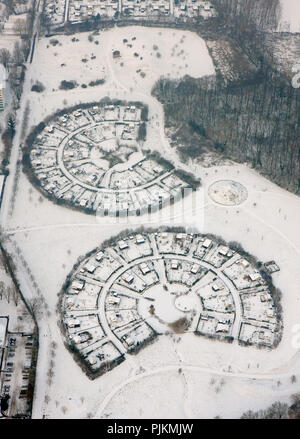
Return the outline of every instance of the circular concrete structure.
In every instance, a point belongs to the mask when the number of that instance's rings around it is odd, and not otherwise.
[[[128,352],[137,351],[157,336],[171,332],[183,334],[188,331],[209,337],[234,340],[252,344],[261,344],[272,347],[276,338],[277,317],[274,303],[267,283],[258,268],[237,252],[210,236],[195,234],[151,231],[128,235],[117,238],[107,247],[99,248],[92,252],[74,269],[64,290],[61,303],[62,315],[69,341],[73,343],[92,368],[98,369],[102,359],[107,357],[107,361],[112,362],[112,358],[122,358]]]

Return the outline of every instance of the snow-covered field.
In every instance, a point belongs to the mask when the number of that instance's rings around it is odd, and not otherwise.
[[[39,317],[40,329],[40,349],[33,416],[37,418],[46,417],[175,417],[239,417],[243,411],[265,407],[275,399],[287,397],[300,389],[300,358],[298,346],[292,343],[294,326],[299,324],[300,284],[299,262],[300,246],[300,199],[276,186],[243,165],[221,166],[205,168],[195,164],[193,171],[204,181],[199,193],[200,202],[193,211],[188,206],[183,213],[181,204],[175,204],[170,217],[154,216],[151,225],[172,224],[172,218],[185,216],[182,225],[198,227],[199,231],[219,235],[228,241],[238,241],[251,253],[263,261],[275,259],[282,271],[273,275],[275,285],[282,290],[284,329],[283,338],[277,349],[270,351],[213,341],[187,334],[160,338],[157,342],[145,348],[136,356],[128,356],[125,362],[96,380],[90,381],[75,363],[71,355],[63,345],[63,337],[58,327],[57,295],[67,275],[78,258],[121,230],[145,223],[142,217],[132,225],[121,219],[119,224],[113,224],[106,218],[97,218],[56,205],[42,197],[22,173],[20,179],[13,214],[8,217],[9,190],[12,186],[8,184],[0,219],[10,237],[9,248],[14,254],[24,295],[29,299],[36,294],[37,289],[12,244],[16,242],[47,305]],[[104,96],[143,101],[149,105],[148,147],[158,150],[176,164],[178,160],[164,136],[162,107],[149,94],[154,82],[161,74],[175,78],[187,74],[196,77],[215,72],[204,42],[192,33],[179,31],[131,27],[103,32],[99,37],[99,45],[89,42],[86,34],[78,34],[79,42],[72,43],[70,36],[59,36],[60,46],[46,48],[49,38],[39,41],[32,65],[28,69],[22,105],[30,101],[30,125],[36,124],[47,115],[64,106],[100,99]],[[225,206],[213,202],[208,195],[208,188],[218,180],[232,180],[241,184],[247,189],[248,199],[238,206]],[[75,79],[80,86],[105,74],[105,85],[64,91],[58,90],[59,81]],[[30,87],[37,80],[43,82],[47,89],[41,94],[30,92]],[[115,61],[112,57],[112,50],[120,50],[122,57]],[[293,373],[298,377],[297,383],[291,385],[290,378]],[[54,363],[52,378],[48,374],[51,359]],[[124,38],[133,45],[132,49],[125,47]],[[139,68],[147,74],[143,79],[138,72]],[[89,58],[88,63],[82,63],[81,58]],[[144,58],[133,56],[136,51]],[[56,348],[49,347],[54,340]],[[92,52],[97,59],[91,60]],[[161,57],[154,55],[159,50]]]

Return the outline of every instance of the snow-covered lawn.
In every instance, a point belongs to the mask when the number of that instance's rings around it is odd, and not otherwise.
[[[282,12],[279,28],[280,30],[294,32],[300,32],[300,2],[297,0],[281,0],[281,4]]]
[[[15,214],[21,227],[30,223],[30,217],[35,227],[13,232],[12,239],[16,240],[44,296],[51,314],[47,319],[48,324],[47,341],[55,340],[58,344],[53,382],[47,392],[51,399],[42,412],[43,392],[38,388],[34,415],[38,417],[43,413],[51,417],[64,416],[85,416],[92,411],[98,417],[97,407],[110,390],[132,376],[132,366],[137,369],[141,366],[148,372],[153,373],[161,367],[195,365],[208,368],[221,375],[231,367],[232,371],[252,376],[246,382],[254,397],[249,397],[249,405],[254,408],[258,399],[256,390],[265,373],[265,380],[270,388],[270,396],[261,402],[260,407],[281,395],[298,390],[298,383],[288,390],[286,386],[292,374],[299,375],[299,351],[292,346],[293,326],[299,324],[299,289],[300,275],[298,267],[300,243],[298,228],[300,220],[300,200],[272,184],[244,166],[235,166],[206,169],[205,184],[206,203],[203,211],[199,211],[189,220],[197,225],[199,216],[204,215],[204,231],[220,235],[225,239],[238,241],[250,252],[263,261],[275,259],[282,271],[273,275],[275,285],[282,290],[284,329],[283,338],[278,348],[270,352],[250,347],[246,348],[199,338],[192,340],[186,333],[178,345],[169,340],[170,348],[160,350],[159,345],[167,343],[161,340],[141,351],[137,356],[130,358],[115,369],[91,383],[75,363],[63,345],[63,339],[57,327],[58,316],[56,312],[57,294],[76,260],[104,240],[128,226],[125,222],[119,225],[106,224],[105,218],[96,220],[92,217],[53,205],[46,200],[37,204],[38,209],[28,207],[26,211],[18,211],[18,200]],[[237,207],[226,207],[212,203],[207,194],[207,189],[213,181],[227,178],[240,182],[248,189],[248,201]],[[238,396],[238,384],[233,388],[234,398],[244,400],[239,412],[228,408],[228,392],[218,393],[218,405],[214,411],[204,403],[192,412],[207,415],[236,416],[248,408],[246,395]],[[55,400],[62,400],[69,410],[64,414],[56,405]],[[124,416],[117,409],[119,402],[116,397],[116,406],[112,416]],[[85,399],[85,404],[79,404],[74,395],[82,395]],[[179,416],[176,404],[173,413],[170,405],[170,416]],[[138,408],[131,404],[132,415],[138,415]],[[38,370],[46,381],[47,360],[44,371]],[[200,404],[196,398],[189,403],[196,407]],[[176,347],[178,354],[174,356],[169,353]],[[285,385],[277,387],[277,380],[284,381]],[[32,215],[35,210],[40,212],[40,217]],[[258,380],[251,388],[254,376]],[[143,415],[152,416],[149,412],[142,411]],[[33,199],[38,196],[33,188]],[[160,354],[154,356],[156,348]],[[230,373],[226,380],[231,382]],[[200,368],[199,376],[203,376]]]

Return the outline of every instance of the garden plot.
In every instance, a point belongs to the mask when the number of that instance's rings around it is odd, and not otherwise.
[[[171,417],[173,419],[181,419],[187,416],[183,402],[185,393],[184,378],[179,374],[177,370],[169,371],[167,370],[160,373],[137,377],[131,382],[126,383],[118,389],[114,391],[103,408],[102,415],[110,419],[122,418],[123,419],[128,419],[132,418],[137,419],[166,419]],[[172,404],[172,412],[170,415],[171,406]],[[127,401],[131,401],[130,405]],[[156,403],[160,400],[160,404]]]
[[[32,382],[29,382],[29,374],[34,376],[33,357],[34,357],[33,346],[36,342],[35,330],[36,330],[34,322],[12,279],[9,274],[2,251],[0,255],[0,354],[1,369],[0,376],[0,393],[1,397],[5,397],[9,396],[7,412],[5,409],[5,415],[9,417],[18,416],[22,414],[29,418],[31,414],[31,407],[32,399],[29,388]]]
[[[271,328],[258,326],[252,324],[242,323],[241,327],[240,336],[240,340],[246,343],[264,343],[265,345],[269,345],[271,346],[274,341],[274,332]]]
[[[279,23],[278,30],[284,32],[291,32],[296,33],[300,31],[300,22],[299,18],[300,14],[300,3],[296,0],[281,0],[281,15]]]
[[[117,311],[107,311],[106,315],[109,325],[113,331],[117,330],[121,327],[129,325],[131,323],[135,323],[139,322],[140,318],[135,309],[130,309],[122,310],[118,309]]]
[[[251,346],[246,349],[237,345],[218,342],[212,343],[203,337],[191,338],[185,333],[181,342],[175,344],[167,337],[160,337],[153,345],[149,345],[136,356],[137,368],[142,367],[149,373],[157,371],[158,377],[162,369],[171,363],[177,372],[179,365],[192,364],[197,368],[196,376],[201,377],[205,374],[205,367],[209,367],[208,373],[224,373],[230,366],[232,370],[228,379],[230,383],[236,382],[241,383],[242,378],[235,375],[238,371],[251,374],[248,383],[251,394],[255,391],[255,383],[266,380],[270,398],[276,399],[278,394],[277,379],[281,380],[289,394],[296,389],[289,384],[290,375],[297,372],[298,365],[294,350],[290,344],[292,325],[298,322],[297,299],[298,291],[294,282],[290,284],[290,275],[297,281],[297,254],[298,236],[295,232],[299,223],[298,211],[294,209],[297,198],[278,188],[242,166],[206,169],[207,175],[205,189],[217,178],[225,179],[230,175],[233,180],[239,180],[247,187],[249,194],[247,202],[239,213],[211,203],[205,210],[205,231],[210,232],[221,233],[227,241],[240,240],[243,245],[258,256],[261,261],[275,259],[282,271],[275,273],[276,284],[284,290],[283,303],[285,315],[285,325],[283,342],[273,351],[257,350]],[[52,386],[44,390],[42,382],[46,382],[47,361],[43,363],[45,373],[41,375],[38,388],[35,416],[44,413],[46,417],[70,417],[102,416],[101,401],[105,402],[107,396],[119,387],[125,386],[131,370],[131,363],[126,361],[97,381],[89,381],[75,364],[63,344],[56,325],[57,317],[55,313],[56,295],[64,279],[78,255],[89,251],[98,242],[111,236],[111,228],[102,222],[96,224],[85,221],[83,214],[64,210],[58,207],[56,218],[50,215],[52,209],[47,208],[39,219],[46,227],[12,231],[41,288],[53,315],[48,319],[51,329],[51,340],[58,342],[57,353],[59,364],[66,364],[64,369],[56,367]],[[229,413],[240,414],[244,409],[233,410],[228,403],[228,395],[220,393],[220,407],[214,409],[216,414],[224,409],[224,416]],[[243,407],[248,408],[249,396],[239,397],[239,392],[235,390],[233,396],[244,403]],[[15,258],[23,284],[22,265],[16,253]],[[43,407],[44,391],[51,396],[52,400]],[[28,187],[23,186],[22,204],[28,198]],[[191,404],[203,413],[197,398],[197,402],[193,399]],[[179,351],[182,361],[178,363],[178,358],[174,353],[174,345]],[[22,211],[22,218],[26,219],[29,203]],[[118,406],[117,401],[113,398],[115,410]],[[258,245],[261,241],[264,234],[264,245]],[[36,203],[37,196],[33,194],[34,199],[32,203]],[[99,400],[99,389],[103,396]],[[260,221],[265,218],[267,225]],[[72,251],[71,255],[67,253],[68,248]],[[286,373],[286,377],[281,377],[282,372]],[[180,285],[175,286],[179,293]],[[281,206],[277,205],[279,196]],[[125,223],[120,229],[128,227]],[[281,386],[278,391],[283,395]],[[183,294],[186,288],[180,288]],[[43,342],[48,337],[41,337]],[[60,405],[55,404],[59,398]],[[268,377],[260,375],[268,373]],[[85,400],[82,404],[81,395]],[[266,210],[266,204],[271,207]],[[204,284],[207,278],[201,280]],[[264,398],[262,404],[267,404]]]
[[[102,364],[106,368],[108,364],[113,363],[118,363],[123,358],[118,350],[112,343],[108,342],[109,343],[104,343],[95,349],[93,349],[93,355],[88,352],[86,357],[89,365],[92,370],[99,370]]]
[[[199,296],[201,298],[202,306],[205,311],[212,311],[224,313],[229,313],[235,310],[235,306],[234,301],[229,289],[225,285],[224,283],[219,280],[215,281],[215,279],[213,282],[197,289],[196,292]]]
[[[243,310],[243,314],[246,319],[249,319],[261,321],[265,321],[269,323],[276,323],[275,311],[272,303],[270,303],[270,296],[264,294],[264,291],[258,291],[260,292],[248,293],[244,293],[241,295],[241,299]]]
[[[68,289],[68,294],[73,296],[68,296],[65,302],[66,309],[73,311],[77,310],[92,309],[96,309],[97,305],[97,299],[99,294],[101,290],[101,286],[86,283],[79,279],[74,281],[73,281],[71,285]]]
[[[89,259],[88,263],[84,264],[83,268],[80,268],[78,276],[80,277],[93,278],[98,281],[104,282],[118,269],[122,266],[117,259],[110,254],[106,253],[101,260],[97,257]]]
[[[215,245],[209,252],[204,255],[203,260],[207,261],[211,264],[217,268],[219,268],[222,266],[234,256],[235,252],[227,247],[228,246],[220,245]]]
[[[159,253],[171,253],[176,254],[185,255],[189,253],[191,244],[193,240],[193,235],[189,234],[181,233],[173,234],[175,233],[162,232],[164,233],[156,233],[155,238]]]
[[[229,315],[228,314],[216,313],[214,312],[213,314],[209,313],[201,313],[197,328],[197,333],[201,335],[205,335],[211,337],[215,337],[221,334],[226,337],[232,336],[234,316],[233,314]]]
[[[282,381],[282,385],[278,386],[267,379],[262,379],[258,382],[249,377],[239,378],[210,374],[209,372],[200,374],[197,370],[184,370],[184,375],[188,383],[188,395],[186,399],[186,405],[189,409],[188,413],[191,419],[212,419],[218,417],[225,419],[238,419],[241,415],[249,410],[256,411],[260,409],[264,409],[273,403],[274,399],[288,402],[288,393],[291,389],[288,378]],[[120,398],[130,398],[132,395],[129,387],[125,387]],[[115,397],[111,402],[109,407],[119,406]],[[179,402],[180,394],[177,399]]]

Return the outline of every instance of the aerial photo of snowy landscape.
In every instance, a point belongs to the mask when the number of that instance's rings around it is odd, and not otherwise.
[[[300,419],[300,0],[3,0],[0,4],[0,416],[3,421],[11,419],[191,420],[204,419]]]

